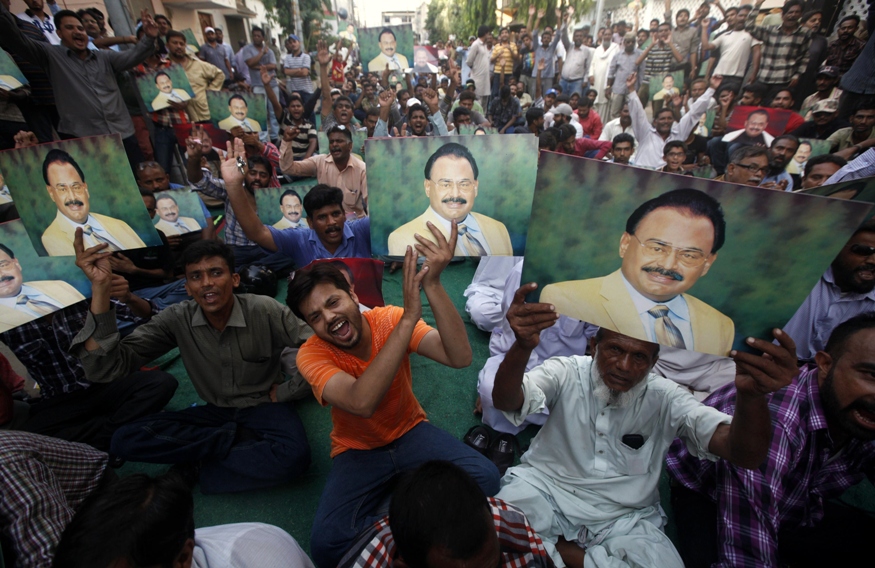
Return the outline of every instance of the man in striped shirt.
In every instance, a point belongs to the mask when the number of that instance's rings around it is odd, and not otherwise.
[[[787,88],[794,92],[801,76],[805,73],[808,65],[811,34],[798,24],[802,11],[802,3],[798,0],[788,0],[782,7],[782,25],[767,27],[755,25],[759,10],[765,0],[757,0],[754,8],[747,17],[746,30],[756,39],[763,42],[761,63],[756,80],[770,88],[764,100],[772,100],[775,94],[782,89]]]
[[[814,287],[808,297],[784,328],[796,342],[799,361],[813,362],[816,352],[823,351],[830,333],[838,324],[862,313],[875,311],[875,219],[871,219],[860,227],[847,243]]]

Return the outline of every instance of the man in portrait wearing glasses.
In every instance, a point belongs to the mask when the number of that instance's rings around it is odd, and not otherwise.
[[[416,234],[433,241],[427,222],[438,228],[445,236],[449,236],[452,220],[457,222],[459,236],[454,256],[514,255],[508,231],[502,222],[472,211],[478,192],[478,179],[479,171],[474,157],[466,147],[456,143],[448,143],[441,147],[427,160],[424,170],[424,188],[431,205],[423,214],[395,230],[389,235],[388,242],[389,256],[404,256],[407,245],[417,245]]]
[[[553,303],[559,313],[615,331],[634,338],[721,356],[728,356],[734,337],[734,325],[731,319],[705,303],[686,293],[696,282],[710,270],[725,239],[726,226],[722,208],[716,200],[703,192],[692,189],[678,189],[663,194],[640,205],[627,220],[626,229],[620,240],[621,268],[607,276],[579,281],[568,281],[547,285],[541,293],[540,302]]]
[[[54,148],[46,156],[43,163],[42,171],[47,191],[57,207],[56,217],[44,232],[41,239],[48,256],[73,256],[75,252],[73,246],[74,237],[77,228],[82,228],[85,245],[89,247],[108,242],[110,251],[114,251],[147,247],[145,243],[125,221],[91,212],[89,203],[90,197],[84,173],[77,163],[67,152]]]

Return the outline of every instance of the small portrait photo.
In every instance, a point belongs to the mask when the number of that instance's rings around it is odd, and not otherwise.
[[[73,259],[41,257],[36,254],[22,222],[18,220],[0,224],[0,333],[34,320],[83,300],[91,293],[90,281],[75,265]]]
[[[801,176],[804,172],[805,165],[810,158],[830,153],[831,145],[830,141],[824,140],[801,138],[799,146],[792,160],[786,166],[786,171],[791,174],[796,174]]]
[[[529,301],[551,302],[561,314],[643,340],[724,357],[733,349],[746,349],[744,339],[749,336],[772,340],[771,329],[783,327],[806,299],[809,292],[872,208],[871,204],[790,193],[662,173],[542,151],[521,281],[539,284]]]
[[[754,140],[764,138],[767,148],[771,143],[772,139],[784,133],[788,122],[792,114],[789,110],[773,108],[749,106],[738,106],[732,112],[726,124],[726,134],[722,140],[731,142],[735,137],[727,139],[729,135],[744,135]]]
[[[56,142],[0,152],[0,167],[34,248],[40,256],[74,256],[73,242],[76,230],[81,227],[86,248],[107,242],[109,251],[132,249],[161,245],[161,241],[141,198],[119,135],[115,134]]]
[[[285,185],[278,188],[264,188],[256,191],[256,206],[258,215],[261,221],[266,225],[272,226],[277,229],[307,229],[306,213],[303,207],[304,198],[311,188],[316,185],[316,180],[312,179]]]
[[[193,54],[197,54],[199,51],[199,47],[202,42],[199,42],[196,37],[193,30],[190,28],[187,28],[180,31],[185,35],[187,44],[187,51]]]
[[[137,88],[147,108],[151,112],[168,108],[173,103],[185,103],[194,97],[192,87],[181,65],[174,64],[167,68],[152,71],[136,79]]]
[[[435,48],[418,45],[414,47],[414,62],[412,71],[416,74],[430,74],[439,72],[438,66],[439,62]]]
[[[0,50],[0,90],[7,91],[12,91],[28,84],[27,80],[10,55],[6,51]]]
[[[199,195],[187,189],[179,189],[155,193],[156,205],[156,214],[153,220],[156,228],[166,236],[187,234],[200,231],[207,225],[201,205]]]
[[[418,244],[414,234],[435,241],[427,225],[429,221],[448,238],[453,220],[457,222],[459,234],[455,251],[455,256],[521,255],[525,249],[536,173],[537,138],[533,136],[451,136],[372,139],[366,141],[368,187],[375,189],[369,197],[372,251],[376,255],[403,256],[408,245]]]
[[[410,68],[414,53],[413,45],[414,39],[413,29],[411,24],[389,26],[374,28],[363,28],[358,30],[358,35],[361,61],[368,72],[382,73],[387,67],[395,74],[401,74]]]
[[[228,131],[239,126],[247,133],[260,132],[266,130],[267,120],[265,96],[260,94],[244,93],[233,93],[222,91],[208,91],[206,93],[212,124],[221,130]]]
[[[338,268],[349,283],[351,290],[357,297],[360,311],[366,311],[373,308],[385,306],[382,289],[384,263],[375,259],[365,258],[334,258],[314,260],[303,269],[308,269],[318,264],[330,264]],[[294,272],[289,279],[294,280]]]

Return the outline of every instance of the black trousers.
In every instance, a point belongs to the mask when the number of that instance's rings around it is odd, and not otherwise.
[[[47,400],[33,403],[30,409],[30,417],[23,425],[22,430],[90,445],[99,450],[109,452],[111,437],[119,427],[142,417],[160,412],[171,399],[178,386],[177,380],[170,374],[158,370],[154,371],[139,371],[110,383],[95,383],[85,389],[68,394],[58,395]]]
[[[871,556],[871,538],[875,531],[875,518],[863,511],[835,501],[827,501],[824,505],[824,518],[818,526],[811,528],[781,529],[778,536],[778,554],[781,563],[797,568],[832,566],[860,566],[861,560]],[[672,482],[671,493],[671,503],[676,522],[678,539],[677,548],[687,568],[708,568],[718,560],[717,505],[706,496]]]

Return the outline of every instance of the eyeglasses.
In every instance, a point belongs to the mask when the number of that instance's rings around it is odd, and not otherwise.
[[[669,152],[666,156],[666,157],[677,158],[683,158],[687,157],[685,152]]]
[[[668,258],[673,252],[677,252],[676,257],[678,262],[688,268],[697,268],[703,265],[707,260],[709,255],[699,250],[677,248],[665,243],[654,240],[648,240],[643,242],[635,235],[631,235],[636,239],[643,250],[645,257],[661,260]]]
[[[850,252],[856,255],[867,257],[875,254],[875,247],[858,244],[855,244],[850,247]]]
[[[760,167],[755,164],[746,164],[734,163],[732,164],[742,168],[747,169],[751,174],[755,175],[764,174],[768,172],[768,166]]]
[[[460,180],[457,182],[453,180],[442,179],[432,183],[435,183],[442,191],[449,191],[455,186],[460,192],[470,192],[474,187],[475,182],[471,180],[467,179]]]

